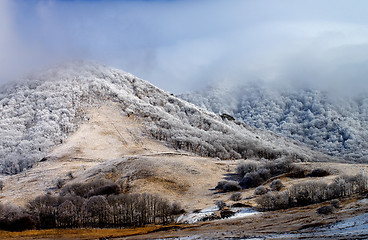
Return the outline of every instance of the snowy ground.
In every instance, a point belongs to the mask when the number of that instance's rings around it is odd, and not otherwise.
[[[299,238],[308,239],[368,239],[368,213],[366,213],[361,215],[344,220],[335,224],[329,225],[325,227],[321,227],[310,229],[296,233],[291,233],[272,235],[264,236],[257,238],[244,238],[247,239],[301,239]]]
[[[196,213],[189,213],[181,215],[177,220],[177,222],[182,223],[186,223],[191,224],[196,223],[203,220],[205,218],[215,215],[219,210],[217,206],[211,206],[211,207],[203,209]],[[232,217],[226,218],[228,219],[232,219],[241,218],[252,215],[261,213],[250,208],[231,208],[230,210],[236,213]]]

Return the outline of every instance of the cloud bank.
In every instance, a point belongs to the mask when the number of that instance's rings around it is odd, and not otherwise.
[[[364,11],[368,6],[368,1],[358,0],[353,2],[346,0],[312,0],[308,1],[290,0],[275,1],[265,0],[205,0],[171,1],[167,0],[109,1],[21,1],[1,0],[0,5],[0,77],[3,81],[23,72],[50,63],[72,59],[91,59],[123,69],[149,81],[163,89],[177,93],[196,90],[220,81],[230,84],[237,84],[247,81],[262,81],[280,85],[317,88],[338,93],[356,94],[363,91],[368,91],[367,77],[368,67],[368,16]]]

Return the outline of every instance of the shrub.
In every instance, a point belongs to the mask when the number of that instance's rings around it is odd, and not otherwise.
[[[269,170],[271,175],[274,176],[289,172],[293,169],[294,165],[292,161],[289,159],[281,158],[274,161],[270,161],[265,164],[264,168],[268,169]]]
[[[104,190],[103,187],[113,185],[117,185],[111,181],[104,179],[97,179],[92,182],[84,183],[75,183],[70,185],[66,185],[62,190],[60,194],[64,196],[68,194],[76,195],[82,197],[86,197],[96,195],[102,195],[98,193],[105,191]]]
[[[256,187],[260,185],[264,182],[264,180],[260,175],[258,172],[250,172],[252,173],[247,173],[239,183],[241,187],[245,188],[249,188]]]
[[[322,177],[330,175],[329,171],[326,170],[321,168],[315,168],[317,169],[313,169],[312,172],[308,175],[311,177]]]
[[[223,190],[224,185],[228,182],[226,181],[221,181],[219,182],[218,182],[216,187],[214,188],[217,190]]]
[[[64,185],[65,184],[65,180],[59,178],[58,180],[57,178],[56,187],[59,189],[61,189]]]
[[[208,221],[212,221],[217,220],[222,218],[217,215],[213,213],[214,214],[212,214],[208,216],[206,216],[200,219],[200,221],[204,221],[202,222]]]
[[[307,177],[308,173],[308,170],[304,167],[296,165],[295,164],[293,168],[290,172],[289,176],[292,178],[303,178]]]
[[[333,212],[334,208],[332,206],[328,205],[329,206],[324,206],[317,209],[318,214],[329,214]]]
[[[230,198],[230,200],[235,201],[239,201],[243,198],[242,197],[241,193],[233,193]]]
[[[350,179],[350,181],[352,185],[353,191],[358,192],[367,192],[368,190],[368,176],[364,174],[360,173],[360,174],[353,176]]]
[[[236,182],[227,182],[223,187],[223,191],[226,192],[237,191],[241,190],[241,189],[240,185]]]
[[[241,203],[237,202],[239,203],[235,203],[231,206],[234,208],[244,208],[248,207],[249,208],[253,206],[250,205]]]
[[[172,207],[171,214],[176,215],[182,214],[186,211],[181,207],[180,203],[176,202],[175,201],[172,205]]]
[[[114,183],[110,184],[102,186],[90,191],[87,195],[88,197],[100,195],[109,195],[113,194],[118,195],[120,193],[120,189],[118,185]]]
[[[290,159],[281,158],[273,161],[268,161],[262,164],[250,163],[243,163],[238,165],[236,172],[241,176],[243,176],[242,180],[240,181],[240,185],[244,188],[256,187],[262,184],[266,181],[272,177],[280,175],[285,173],[289,173],[293,176],[292,172],[295,171],[294,174],[296,176],[303,172],[303,177],[307,174],[303,171],[297,171],[299,170],[295,165]]]
[[[256,199],[256,202],[262,210],[271,210],[275,209],[275,207],[274,203],[275,203],[274,199],[274,195],[271,193],[267,193]]]
[[[346,196],[346,195],[348,191],[345,179],[341,177],[337,177],[334,181],[334,182],[329,185],[328,193],[328,197],[331,199],[334,198]]]
[[[271,190],[274,191],[280,191],[284,186],[281,181],[282,180],[277,179],[273,181],[272,181],[270,185]]]
[[[321,202],[327,199],[327,184],[323,182],[304,182],[306,183],[302,183],[294,185],[289,189],[289,197],[293,202],[291,203],[297,206],[304,206],[309,204]]]
[[[256,188],[254,192],[255,195],[263,195],[267,193],[268,191],[264,186],[260,186]]]
[[[340,201],[338,199],[335,199],[331,200],[331,206],[335,208],[339,208],[340,206]]]
[[[9,229],[11,231],[22,231],[27,230],[34,229],[36,224],[34,220],[28,215],[24,215],[17,219],[16,219],[10,224]]]
[[[222,200],[217,200],[215,203],[219,210],[223,210],[226,206],[226,203]]]
[[[257,171],[258,167],[258,164],[251,162],[246,162],[248,163],[243,162],[238,165],[236,169],[236,173],[240,175],[242,178],[248,173]]]
[[[74,175],[73,175],[72,171],[69,171],[67,175],[69,178],[70,179],[74,179]]]
[[[238,191],[242,189],[241,188],[237,182],[233,181],[221,181],[217,184],[216,189],[221,190],[224,192]]]
[[[286,191],[284,192],[277,192],[274,196],[273,201],[274,199],[274,208],[277,209],[286,209],[290,207],[289,196],[287,192]]]
[[[262,210],[270,210],[285,209],[289,207],[289,199],[288,192],[285,191],[280,193],[278,192],[273,193],[269,192],[256,199],[256,201],[259,206]]]
[[[234,215],[236,213],[230,210],[226,209],[225,210],[221,210],[220,214],[221,218],[228,218]]]
[[[265,181],[266,181],[272,177],[269,169],[262,168],[257,171],[257,172],[261,178]]]

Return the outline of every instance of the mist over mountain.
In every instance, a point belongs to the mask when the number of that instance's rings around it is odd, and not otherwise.
[[[218,113],[228,113],[247,124],[258,128],[270,130],[278,134],[308,145],[323,152],[333,156],[337,156],[358,161],[366,162],[368,151],[368,94],[361,94],[357,96],[337,96],[323,91],[292,88],[284,88],[284,89],[272,87],[268,84],[264,84],[259,83],[248,83],[234,87],[214,86],[212,88],[199,92],[181,95],[182,98],[191,102],[199,106]]]
[[[234,122],[208,111],[198,108],[193,105],[159,89],[149,83],[122,71],[91,62],[72,62],[31,75],[26,79],[9,84],[2,88],[0,95],[0,171],[4,173],[16,173],[30,167],[36,162],[44,159],[53,147],[62,144],[67,137],[76,130],[81,122],[89,120],[85,110],[90,106],[112,103],[118,104],[121,110],[121,114],[142,118],[145,123],[145,131],[148,136],[168,143],[172,148],[185,150],[202,156],[215,157],[222,159],[235,159],[251,157],[262,157],[273,159],[284,155],[288,155],[305,160],[311,158],[315,160],[326,160],[326,156],[320,155],[270,133],[252,128],[243,124]]]

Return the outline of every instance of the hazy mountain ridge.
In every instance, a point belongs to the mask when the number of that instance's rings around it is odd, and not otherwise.
[[[228,113],[247,124],[258,128],[270,130],[276,133],[307,144],[312,147],[331,155],[355,160],[356,161],[367,161],[368,147],[368,95],[362,95],[354,97],[332,97],[326,93],[316,90],[274,89],[257,84],[250,84],[235,88],[230,87],[226,89],[219,87],[214,87],[202,92],[181,95],[182,98],[199,106],[218,113]]]
[[[87,63],[71,63],[30,76],[29,79],[8,85],[1,91],[0,100],[0,170],[4,173],[15,173],[29,167],[46,156],[51,148],[62,143],[68,134],[76,130],[80,121],[87,121],[88,117],[85,113],[86,107],[109,101],[119,104],[123,114],[136,116],[144,119],[147,133],[156,139],[166,141],[175,148],[193,152],[201,156],[218,157],[222,159],[230,159],[255,156],[259,157],[274,158],[284,155],[292,155],[296,158],[307,159],[323,160],[327,157],[316,153],[266,132],[246,127],[241,124],[222,119],[217,115],[199,108],[157,88],[145,81],[137,78],[130,74],[95,63]]]

